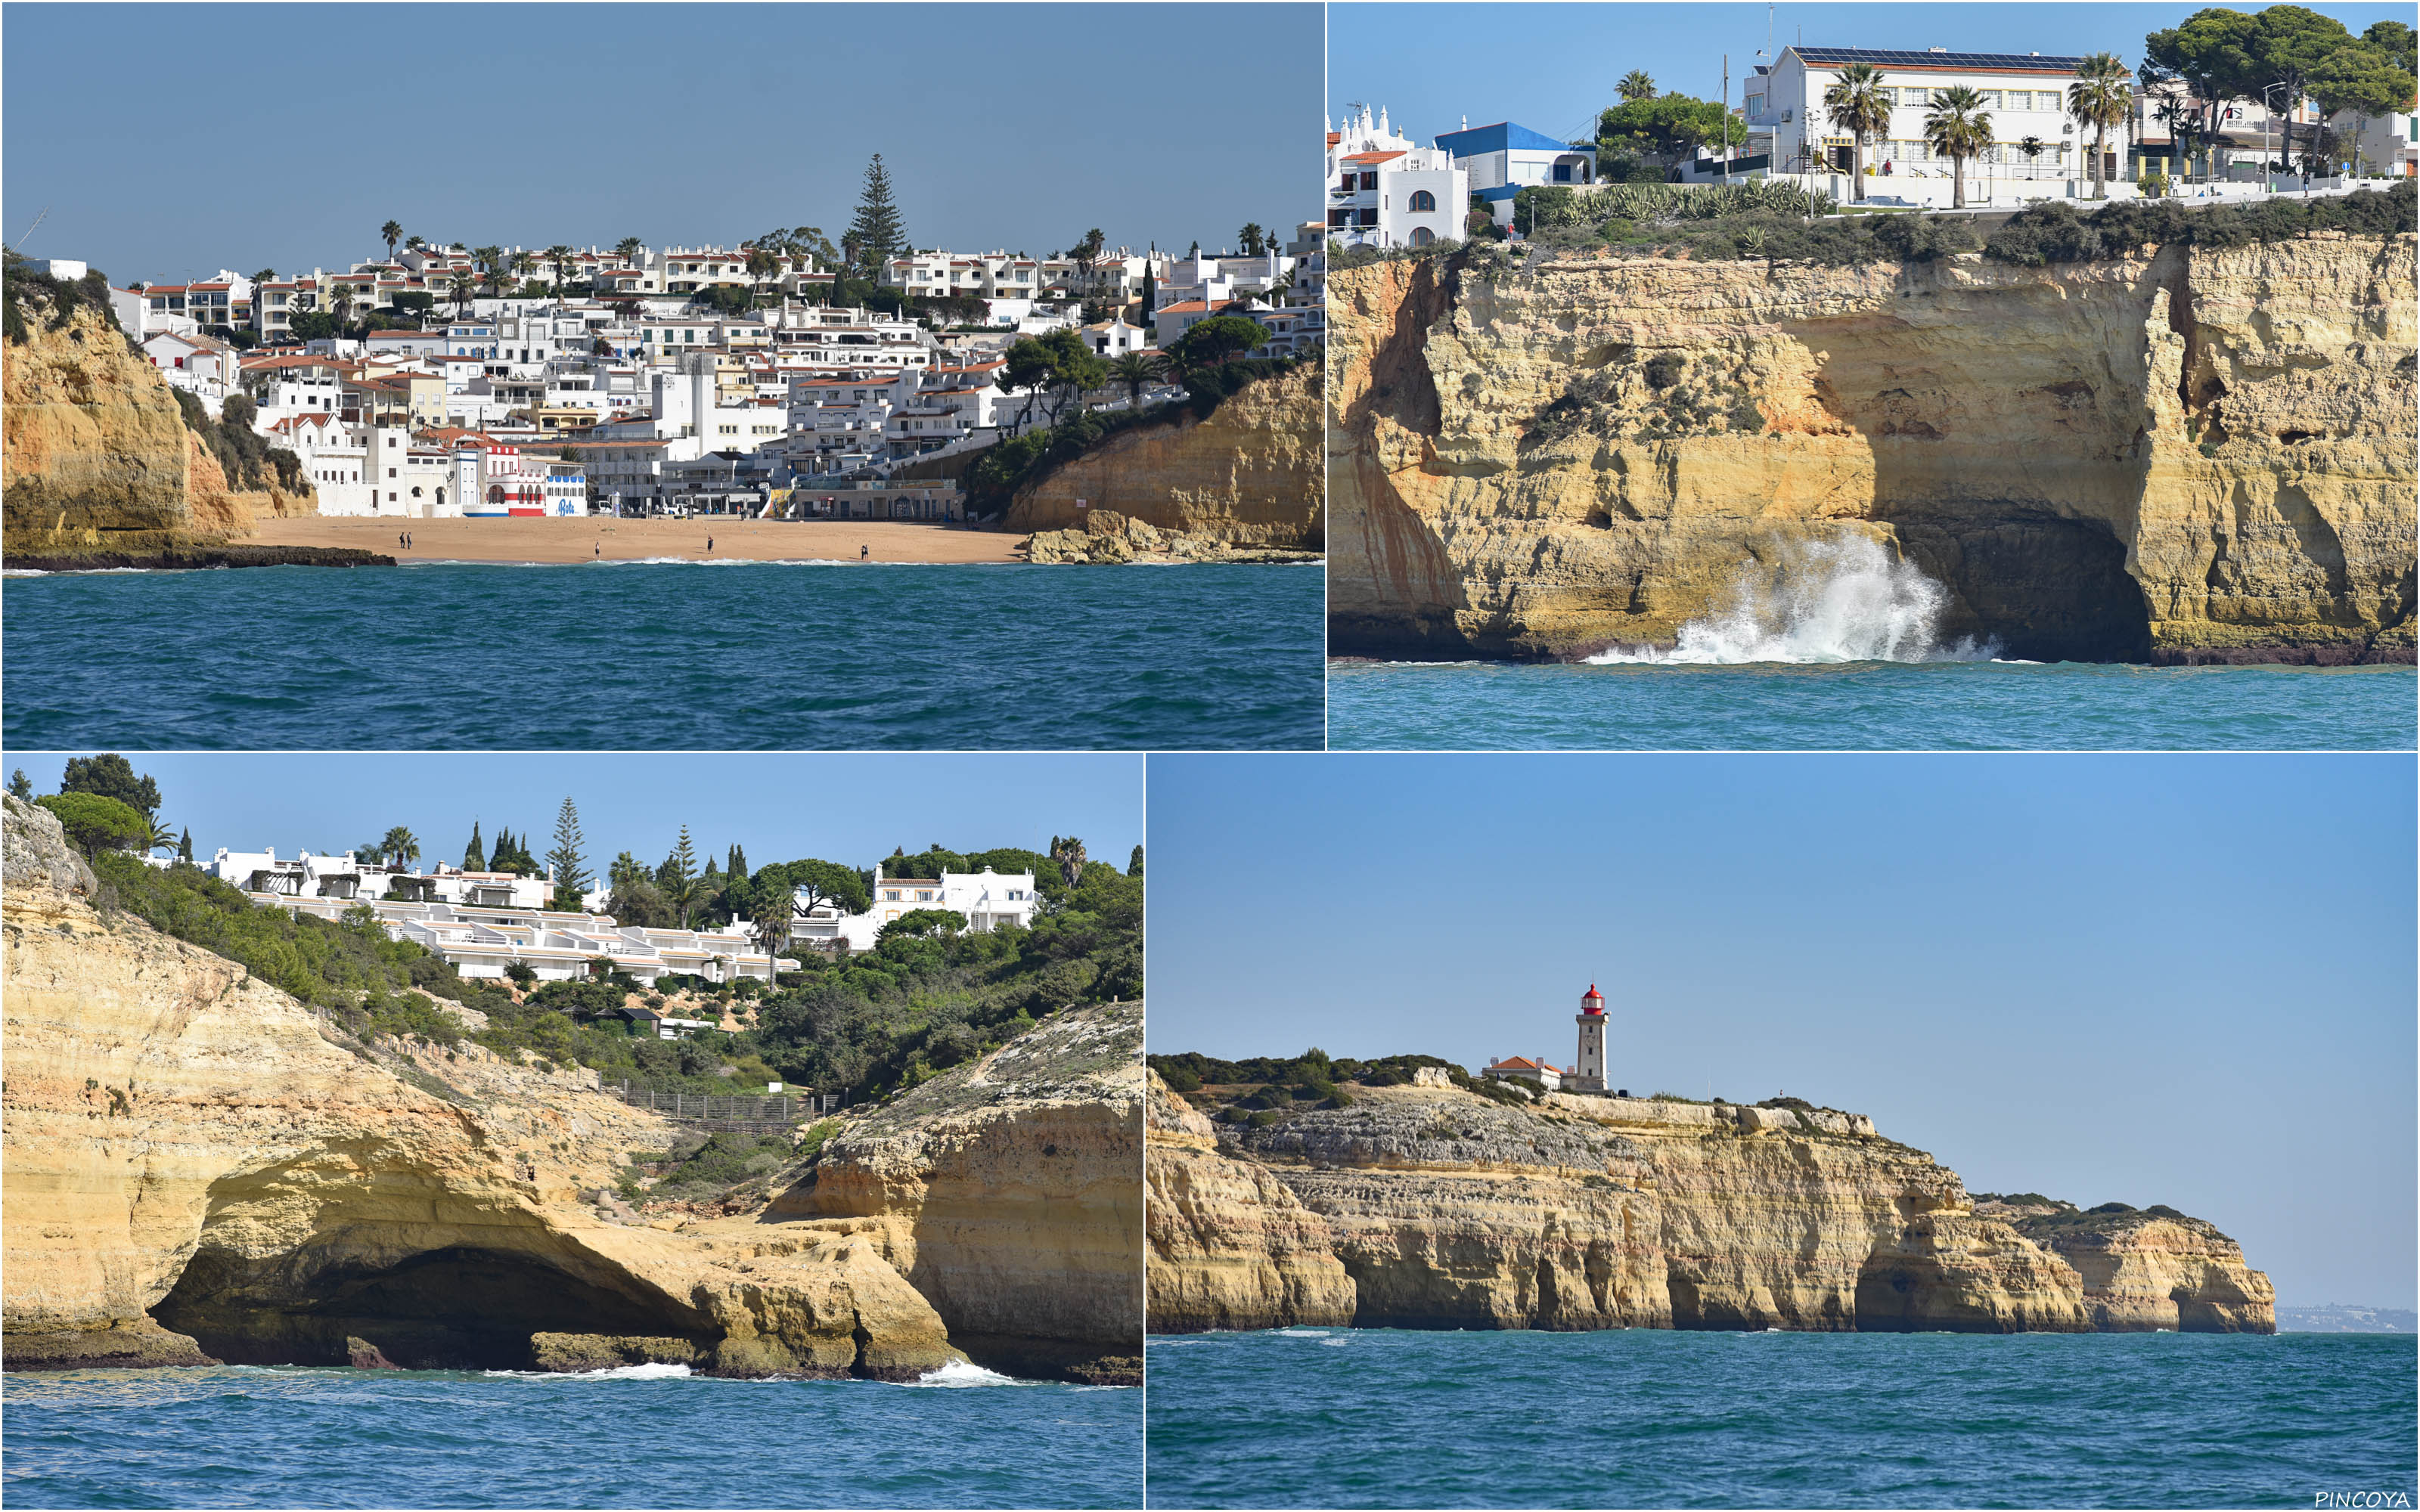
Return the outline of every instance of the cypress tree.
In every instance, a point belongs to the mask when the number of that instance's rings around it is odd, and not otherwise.
[[[488,868],[478,823],[474,820],[473,832],[467,846],[462,865],[465,871],[483,871]]]
[[[178,849],[178,859],[187,863],[192,863],[194,856],[189,826],[181,834]]]
[[[886,261],[907,249],[907,232],[892,196],[891,183],[879,152],[870,160],[860,205],[845,236],[853,242],[861,270],[869,276],[878,280]]]

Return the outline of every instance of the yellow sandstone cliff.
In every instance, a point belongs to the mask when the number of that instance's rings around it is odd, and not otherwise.
[[[238,1362],[577,1368],[659,1358],[717,1373],[913,1377],[962,1359],[942,1312],[1011,1337],[1109,1339],[1122,1317],[1140,1333],[1140,1276],[1129,1267],[1125,1301],[1111,1281],[1118,1103],[1088,1108],[1080,1075],[1058,1085],[993,1084],[993,1123],[978,1108],[932,1133],[922,1193],[905,1176],[860,1196],[851,1217],[786,1223],[757,1215],[641,1222],[610,1196],[626,1157],[659,1158],[676,1130],[595,1090],[594,1072],[507,1063],[469,1042],[452,1050],[357,1041],[239,965],[111,910],[47,812],[7,796],[5,894],[0,894],[0,1005],[8,1056],[0,1119],[9,1193],[0,1222],[0,1361],[11,1369]],[[836,1170],[851,1170],[884,1134],[837,1139]],[[1072,1239],[1050,1230],[1063,1206],[1092,1221]],[[1139,1192],[1139,1126],[1125,1187]],[[1139,1195],[1123,1203],[1140,1235]]]
[[[1869,537],[1949,589],[1943,636],[1998,636],[2011,656],[2085,659],[2355,661],[2412,659],[2414,598],[2414,238],[2320,234],[2223,250],[2147,246],[2132,258],[2027,269],[1964,255],[1931,263],[1845,267],[1537,255],[1509,271],[1466,270],[1461,260],[1376,264],[1330,277],[1331,640],[1337,652],[1398,656],[1571,657],[1616,645],[1671,645],[1683,624],[1726,608],[1746,563],[1773,570],[1813,541]]]
[[[1295,1112],[1268,1126],[1210,1122],[1155,1082],[1149,1149],[1152,1327],[1162,1333],[1326,1322],[1400,1327],[1580,1330],[1622,1327],[1841,1331],[2073,1332],[2149,1326],[2272,1332],[2268,1283],[2209,1225],[2192,1259],[2200,1293],[2229,1304],[2158,1310],[2149,1291],[2179,1272],[2135,1264],[2137,1279],[2118,1284],[1974,1206],[1954,1172],[1874,1133],[1869,1119],[1826,1110],[1769,1109],[1559,1095],[1513,1108],[1445,1085],[1350,1088],[1351,1106]],[[2108,1226],[2087,1221],[2073,1235],[2079,1253],[2108,1236]],[[2119,1240],[2130,1255],[2161,1242]]]
[[[1091,452],[1050,471],[1018,491],[1004,517],[1004,529],[1033,533],[1084,529],[1089,513],[1107,510],[1161,532],[1233,546],[1317,550],[1323,545],[1325,514],[1320,436],[1323,368],[1306,363],[1276,377],[1253,380],[1221,401],[1206,420],[1187,412],[1171,423],[1144,424],[1115,434]]]
[[[278,489],[233,490],[219,465],[184,424],[174,393],[147,361],[131,351],[124,337],[94,307],[79,306],[61,328],[51,326],[48,302],[29,295],[26,340],[0,346],[0,530],[8,554],[159,551],[250,532],[259,517],[311,514],[317,501]]]
[[[1133,1003],[1072,1009],[1053,1015],[997,1051],[920,1086],[836,1134],[806,1178],[777,1198],[765,1214],[766,1227],[864,1233],[936,1307],[955,1344],[976,1361],[1016,1374],[1102,1383],[1140,1383],[1142,1323],[1142,1007]]]

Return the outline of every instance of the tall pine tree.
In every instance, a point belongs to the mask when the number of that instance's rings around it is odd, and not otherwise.
[[[868,165],[860,204],[845,237],[865,277],[878,279],[888,259],[908,250],[908,240],[903,220],[893,199],[890,178],[879,153],[876,153]]]
[[[554,832],[554,846],[546,858],[555,882],[551,904],[558,912],[578,912],[590,880],[585,866],[584,842],[575,804],[568,795],[563,800]]]
[[[462,864],[465,871],[484,871],[488,868],[478,823],[474,820],[473,832],[467,846]]]

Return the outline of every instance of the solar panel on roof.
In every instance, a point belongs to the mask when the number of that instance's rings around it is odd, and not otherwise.
[[[2083,62],[2080,56],[1996,54],[1940,53],[1929,51],[1799,47],[1795,49],[1808,62],[1862,61],[1898,67],[1953,66],[2030,69],[2073,67]]]

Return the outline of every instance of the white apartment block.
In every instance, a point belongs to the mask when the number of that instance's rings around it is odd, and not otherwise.
[[[1872,176],[1947,176],[1951,165],[1925,145],[1923,124],[1936,91],[1960,85],[1978,91],[1992,118],[1993,145],[1966,167],[1967,177],[2088,177],[2090,139],[2065,114],[2065,92],[2083,58],[2070,55],[1954,53],[1942,49],[1899,50],[1791,46],[1768,68],[1760,65],[1744,86],[1750,158],[1762,147],[1772,173],[1849,172],[1853,162],[1854,136],[1832,124],[1822,101],[1847,66],[1866,62],[1879,70],[1894,102],[1888,127],[1867,141],[1866,161]],[[2109,133],[2107,177],[2118,180],[2128,157],[2123,129]],[[2030,137],[2040,149],[2030,158],[2023,148]]]
[[[986,300],[1041,298],[1047,285],[1041,261],[1000,251],[979,254],[956,254],[938,250],[897,256],[884,263],[881,285],[915,298],[970,297]]]
[[[1330,237],[1347,245],[1420,246],[1461,238],[1468,197],[1468,176],[1443,148],[1419,147],[1394,131],[1382,108],[1374,120],[1367,108],[1327,134],[1327,224]]]
[[[999,874],[987,868],[981,873],[944,872],[940,879],[885,878],[878,866],[867,912],[845,916],[830,906],[795,905],[790,940],[814,949],[830,949],[835,941],[845,941],[853,952],[874,949],[882,927],[908,913],[920,909],[948,910],[961,915],[970,933],[986,933],[1003,926],[1029,927],[1039,902],[1032,872]]]

